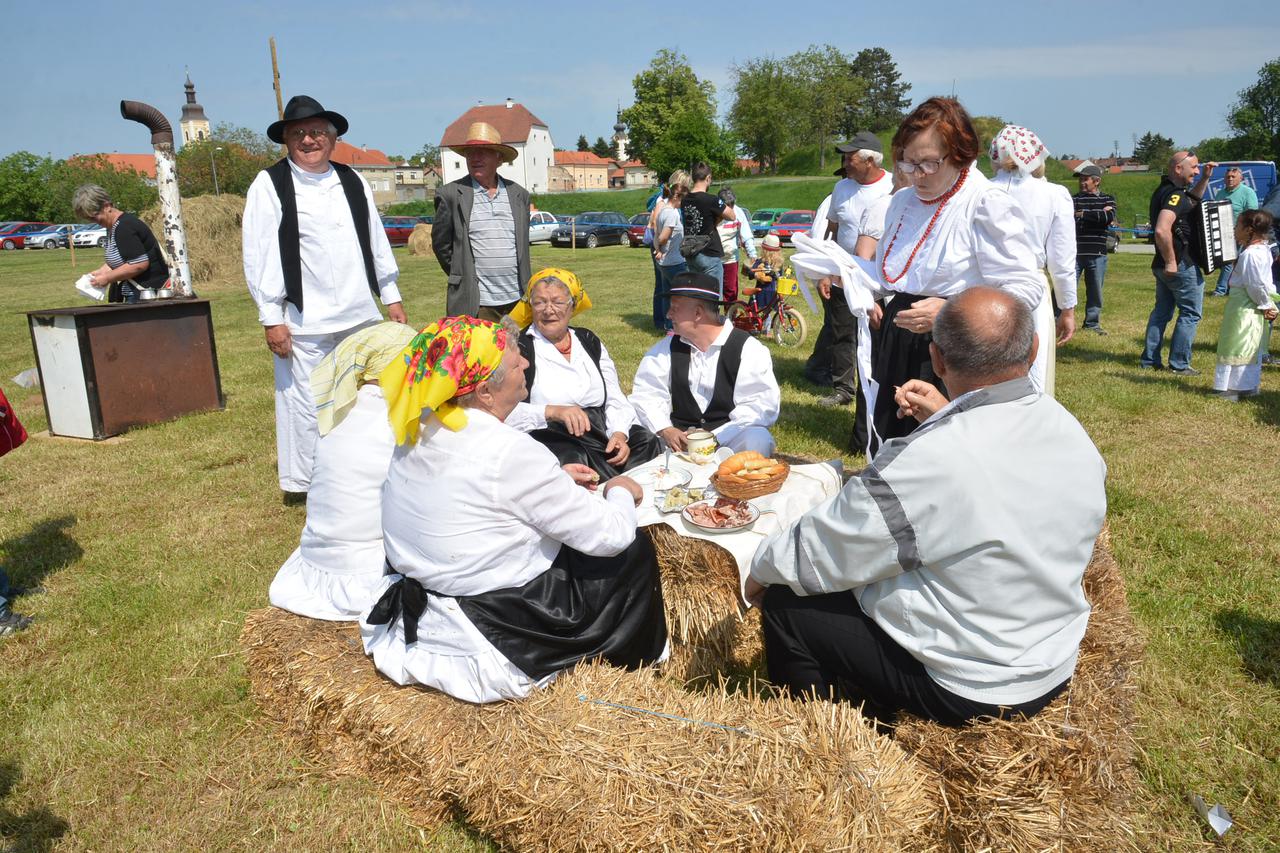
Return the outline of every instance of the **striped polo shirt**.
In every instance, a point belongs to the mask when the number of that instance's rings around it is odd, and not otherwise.
[[[521,295],[516,248],[516,239],[513,214],[503,179],[499,178],[497,193],[491,198],[487,190],[472,178],[473,203],[468,228],[468,235],[475,266],[479,291],[479,304],[483,306],[500,306],[516,301]]]
[[[1076,219],[1077,258],[1097,257],[1106,254],[1106,237],[1109,227],[1115,220],[1116,200],[1108,194],[1080,192],[1072,196],[1075,211],[1083,213],[1081,217]],[[1103,210],[1108,206],[1114,208],[1110,213]]]

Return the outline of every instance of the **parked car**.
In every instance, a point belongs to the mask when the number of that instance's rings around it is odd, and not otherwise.
[[[392,247],[406,246],[410,235],[418,223],[418,218],[413,216],[383,216],[382,220],[385,233]]]
[[[79,247],[100,247],[105,246],[107,235],[106,228],[93,224],[89,224],[74,232],[71,239],[74,246]]]
[[[815,211],[809,210],[791,210],[781,215],[774,224],[769,227],[768,233],[776,234],[783,243],[790,243],[793,235],[797,233],[808,233],[813,224]]]
[[[753,236],[758,238],[767,235],[770,226],[789,210],[784,208],[762,208],[750,216],[749,221]]]
[[[49,249],[58,248],[64,248],[68,246],[70,235],[84,226],[72,224],[50,226],[42,230],[28,234],[25,238],[25,247],[30,249],[37,248]]]
[[[562,224],[555,232],[551,239],[552,246],[571,246],[576,240],[576,244],[591,249],[610,243],[622,244],[627,242],[628,221],[621,213],[610,211],[592,211],[577,215],[573,220],[573,224]]]
[[[640,213],[633,216],[630,221],[628,229],[628,237],[631,248],[640,247],[644,245],[643,241],[644,233],[647,227],[649,213]]]
[[[550,241],[556,231],[560,227],[560,223],[553,214],[543,211],[535,211],[530,214],[530,243]]]
[[[48,222],[9,222],[7,227],[0,231],[0,250],[12,250],[24,248],[25,239],[28,235],[41,231],[53,224]]]

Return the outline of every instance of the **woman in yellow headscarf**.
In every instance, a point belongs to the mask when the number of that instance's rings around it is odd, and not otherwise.
[[[529,434],[552,451],[561,462],[586,465],[606,479],[651,460],[662,451],[662,445],[653,433],[641,425],[619,383],[616,367],[602,341],[588,329],[570,326],[570,319],[591,307],[590,300],[576,275],[566,269],[550,268],[539,271],[530,279],[524,300],[517,308],[527,305],[532,324],[520,338],[520,349],[529,365],[524,372],[529,393],[508,418],[506,423]]]
[[[516,327],[452,316],[426,328],[381,375],[399,446],[383,494],[383,529],[389,575],[382,595],[361,624],[364,647],[380,671],[399,684],[421,683],[474,703],[524,696],[581,660],[600,657],[618,666],[635,667],[658,660],[665,654],[666,631],[656,558],[647,537],[636,537],[636,506],[642,491],[629,477],[617,476],[602,485],[603,501],[578,484],[547,448],[503,422],[525,395],[524,360],[516,343]]]

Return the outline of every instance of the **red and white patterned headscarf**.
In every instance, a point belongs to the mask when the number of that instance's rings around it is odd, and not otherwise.
[[[989,151],[993,166],[998,169],[1003,161],[1010,160],[1022,174],[1029,174],[1044,163],[1050,153],[1034,132],[1022,126],[1006,125],[992,140]]]

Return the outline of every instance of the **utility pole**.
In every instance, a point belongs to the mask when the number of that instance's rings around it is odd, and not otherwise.
[[[283,105],[276,45],[273,35],[269,40],[272,63],[273,84],[277,106],[278,119],[283,119]],[[282,153],[287,155],[287,147],[282,146]]]

